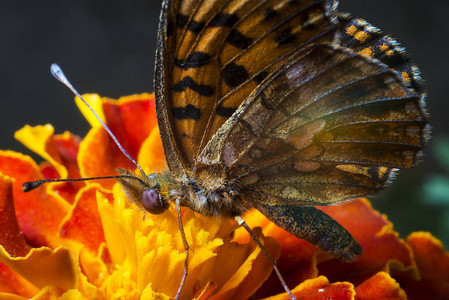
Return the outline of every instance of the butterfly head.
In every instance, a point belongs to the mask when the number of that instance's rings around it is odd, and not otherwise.
[[[160,214],[166,211],[169,206],[167,199],[167,187],[168,183],[167,178],[164,174],[156,173],[144,176],[140,175],[135,175],[124,169],[118,169],[118,172],[122,175],[130,176],[123,178],[117,178],[123,189],[129,198],[138,206],[153,214]]]

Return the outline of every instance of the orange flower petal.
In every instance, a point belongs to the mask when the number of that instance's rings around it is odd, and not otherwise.
[[[21,257],[13,258],[5,251],[3,247],[0,247],[0,260],[10,268],[18,273],[35,286],[39,288],[43,288],[48,285],[57,287],[63,290],[66,290],[76,288],[78,284],[78,270],[76,260],[69,250],[65,248],[60,248],[53,250],[45,247],[32,249],[25,257]]]
[[[390,272],[391,267],[397,272],[405,273],[415,277],[417,276],[417,271],[410,248],[403,240],[398,238],[398,233],[393,230],[393,225],[388,221],[386,217],[373,209],[367,199],[360,199],[340,205],[319,208],[331,216],[347,229],[360,244],[364,252],[352,263],[341,263],[335,259],[319,264],[319,273],[325,275],[332,281],[343,278],[350,279],[353,283],[358,284],[380,271]]]
[[[399,300],[403,300],[407,299],[407,296],[403,289],[401,289],[399,284],[386,272],[379,272],[355,288],[356,294],[356,300],[371,300],[384,299]]]
[[[246,299],[250,297],[258,288],[260,288],[265,281],[269,277],[273,270],[272,266],[265,255],[264,255],[262,250],[254,261],[252,268],[248,274],[245,279],[240,285],[234,296],[235,299]],[[271,257],[275,260],[279,259],[280,253],[280,249],[279,245],[276,240],[270,237],[263,237],[261,232],[258,236],[261,236],[265,247],[269,252]],[[254,242],[254,247],[259,247],[255,244]],[[257,227],[255,231],[257,234]]]
[[[28,243],[34,245],[50,245],[52,241],[57,240],[58,230],[62,220],[70,208],[64,199],[53,196],[49,196],[44,188],[37,189],[33,191],[25,193],[21,191],[22,182],[42,179],[39,168],[36,164],[30,157],[11,151],[0,151],[0,171],[15,179],[13,186],[14,203],[16,214],[20,229]]]
[[[147,139],[143,143],[138,156],[138,162],[147,173],[159,172],[163,172],[167,167],[165,157],[163,152],[162,143],[157,125],[151,132]]]
[[[223,299],[245,299],[252,295],[270,275],[272,271],[272,265],[255,242],[252,239],[251,242],[246,244],[230,243],[226,243],[220,248],[214,261],[214,266],[213,277],[208,280],[213,280],[217,285],[218,294],[209,298],[214,300]],[[278,259],[280,252],[279,246],[275,240],[264,236],[260,227],[253,229],[256,234],[262,242],[267,250],[274,259]]]
[[[407,237],[407,243],[412,247],[417,265],[421,276],[421,280],[415,280],[412,278],[403,276],[398,279],[401,285],[407,293],[410,299],[449,299],[449,253],[444,248],[443,244],[429,233],[425,232],[415,232]]]
[[[14,295],[22,296],[28,298],[33,297],[39,290],[35,286],[30,283],[17,273],[12,270],[4,264],[0,262],[0,299],[15,299]]]
[[[294,286],[303,281],[318,276],[318,271],[316,265],[316,255],[319,250],[311,244],[294,236],[271,222],[257,210],[253,210],[245,215],[245,221],[251,226],[262,226],[264,234],[273,238],[278,242],[281,247],[281,254],[277,263],[280,271],[286,281],[288,286]],[[276,274],[273,272],[257,292],[256,298],[264,297],[278,293],[282,293],[284,290]],[[237,230],[235,239],[242,241],[247,241],[242,237],[248,235],[242,235],[243,229]]]
[[[101,255],[104,253],[106,245],[103,243],[100,247],[98,252],[96,256],[87,248],[80,249],[78,257],[82,274],[86,276],[86,280],[91,283],[95,286],[102,286],[105,279],[110,275],[108,267],[114,268],[110,263],[110,261],[106,262],[102,259]]]
[[[24,297],[8,293],[1,293],[0,291],[0,300],[27,300],[30,298],[28,297]]]
[[[195,296],[195,299],[200,300],[205,300],[210,298],[217,286],[216,283],[212,282],[208,282],[204,288],[200,291],[199,291],[197,296]]]
[[[135,167],[129,159],[125,157],[123,153],[117,147],[104,129],[100,127],[94,127],[89,131],[87,135],[80,144],[80,149],[78,158],[81,176],[84,177],[92,177],[118,175],[116,170],[117,168],[134,169]],[[116,181],[112,179],[108,180],[89,181],[89,183],[95,182],[106,188],[111,190]]]
[[[425,232],[416,232],[411,234],[407,238],[407,243],[412,247],[417,265],[421,275],[424,278],[428,278],[434,280],[440,280],[449,284],[449,253],[444,248],[443,244],[429,233]]]
[[[324,299],[330,299],[349,300],[354,299],[355,293],[353,285],[347,282],[340,282],[329,284],[329,280],[323,276],[319,276],[319,277],[312,279],[307,280],[303,282],[291,291],[297,299],[313,300]],[[263,300],[288,300],[291,298],[285,293],[266,298]]]

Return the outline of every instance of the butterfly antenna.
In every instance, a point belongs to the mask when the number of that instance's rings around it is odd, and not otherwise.
[[[21,190],[24,192],[28,192],[33,190],[48,182],[75,182],[82,181],[95,180],[110,179],[127,178],[137,180],[144,184],[145,185],[146,184],[144,181],[137,177],[130,175],[116,175],[112,176],[107,176],[91,177],[87,178],[71,179],[46,179],[28,182],[24,182],[22,185]]]
[[[72,85],[68,80],[59,65],[55,64],[51,64],[51,74],[58,80],[66,86],[79,98],[83,101],[83,102],[90,110],[103,127],[108,133],[118,147],[122,152],[131,162],[135,164],[142,174],[143,176],[147,176],[142,168],[129,154],[123,147],[112,132],[108,127],[102,120],[95,111],[89,104]]]

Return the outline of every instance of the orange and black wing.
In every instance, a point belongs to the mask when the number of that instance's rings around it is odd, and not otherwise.
[[[163,4],[159,30],[155,77],[155,88],[158,120],[167,161],[172,174],[177,178],[195,170],[198,164],[200,154],[217,131],[236,111],[250,94],[271,74],[276,71],[298,50],[314,43],[329,42],[335,37],[335,18],[333,12],[333,1],[315,0],[220,0],[214,1],[166,0]]]
[[[392,69],[400,73],[403,81],[414,93],[425,94],[424,88],[420,74],[419,68],[411,62],[410,57],[406,54],[405,50],[395,39],[388,35],[383,34],[381,30],[373,26],[366,21],[360,18],[355,18],[346,13],[337,13],[338,20],[339,44],[349,48],[359,54],[376,59],[387,65]]]

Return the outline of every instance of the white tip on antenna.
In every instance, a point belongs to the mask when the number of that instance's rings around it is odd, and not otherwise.
[[[51,72],[52,75],[58,80],[69,88],[76,96],[81,98],[80,94],[78,92],[72,85],[68,80],[59,65],[53,63],[50,68]]]
[[[57,64],[53,63],[50,68],[52,75],[58,80],[69,88],[77,97],[81,99],[83,103],[87,106],[111,137],[119,148],[124,154],[127,158],[135,164],[144,177],[146,175],[144,171],[141,167],[127,152],[122,146],[112,132],[107,126],[101,119],[95,111],[89,104],[70,83],[60,67]]]
[[[50,68],[52,75],[60,81],[66,83],[64,82],[68,82],[67,79],[64,74],[61,68],[57,64],[53,63]]]

